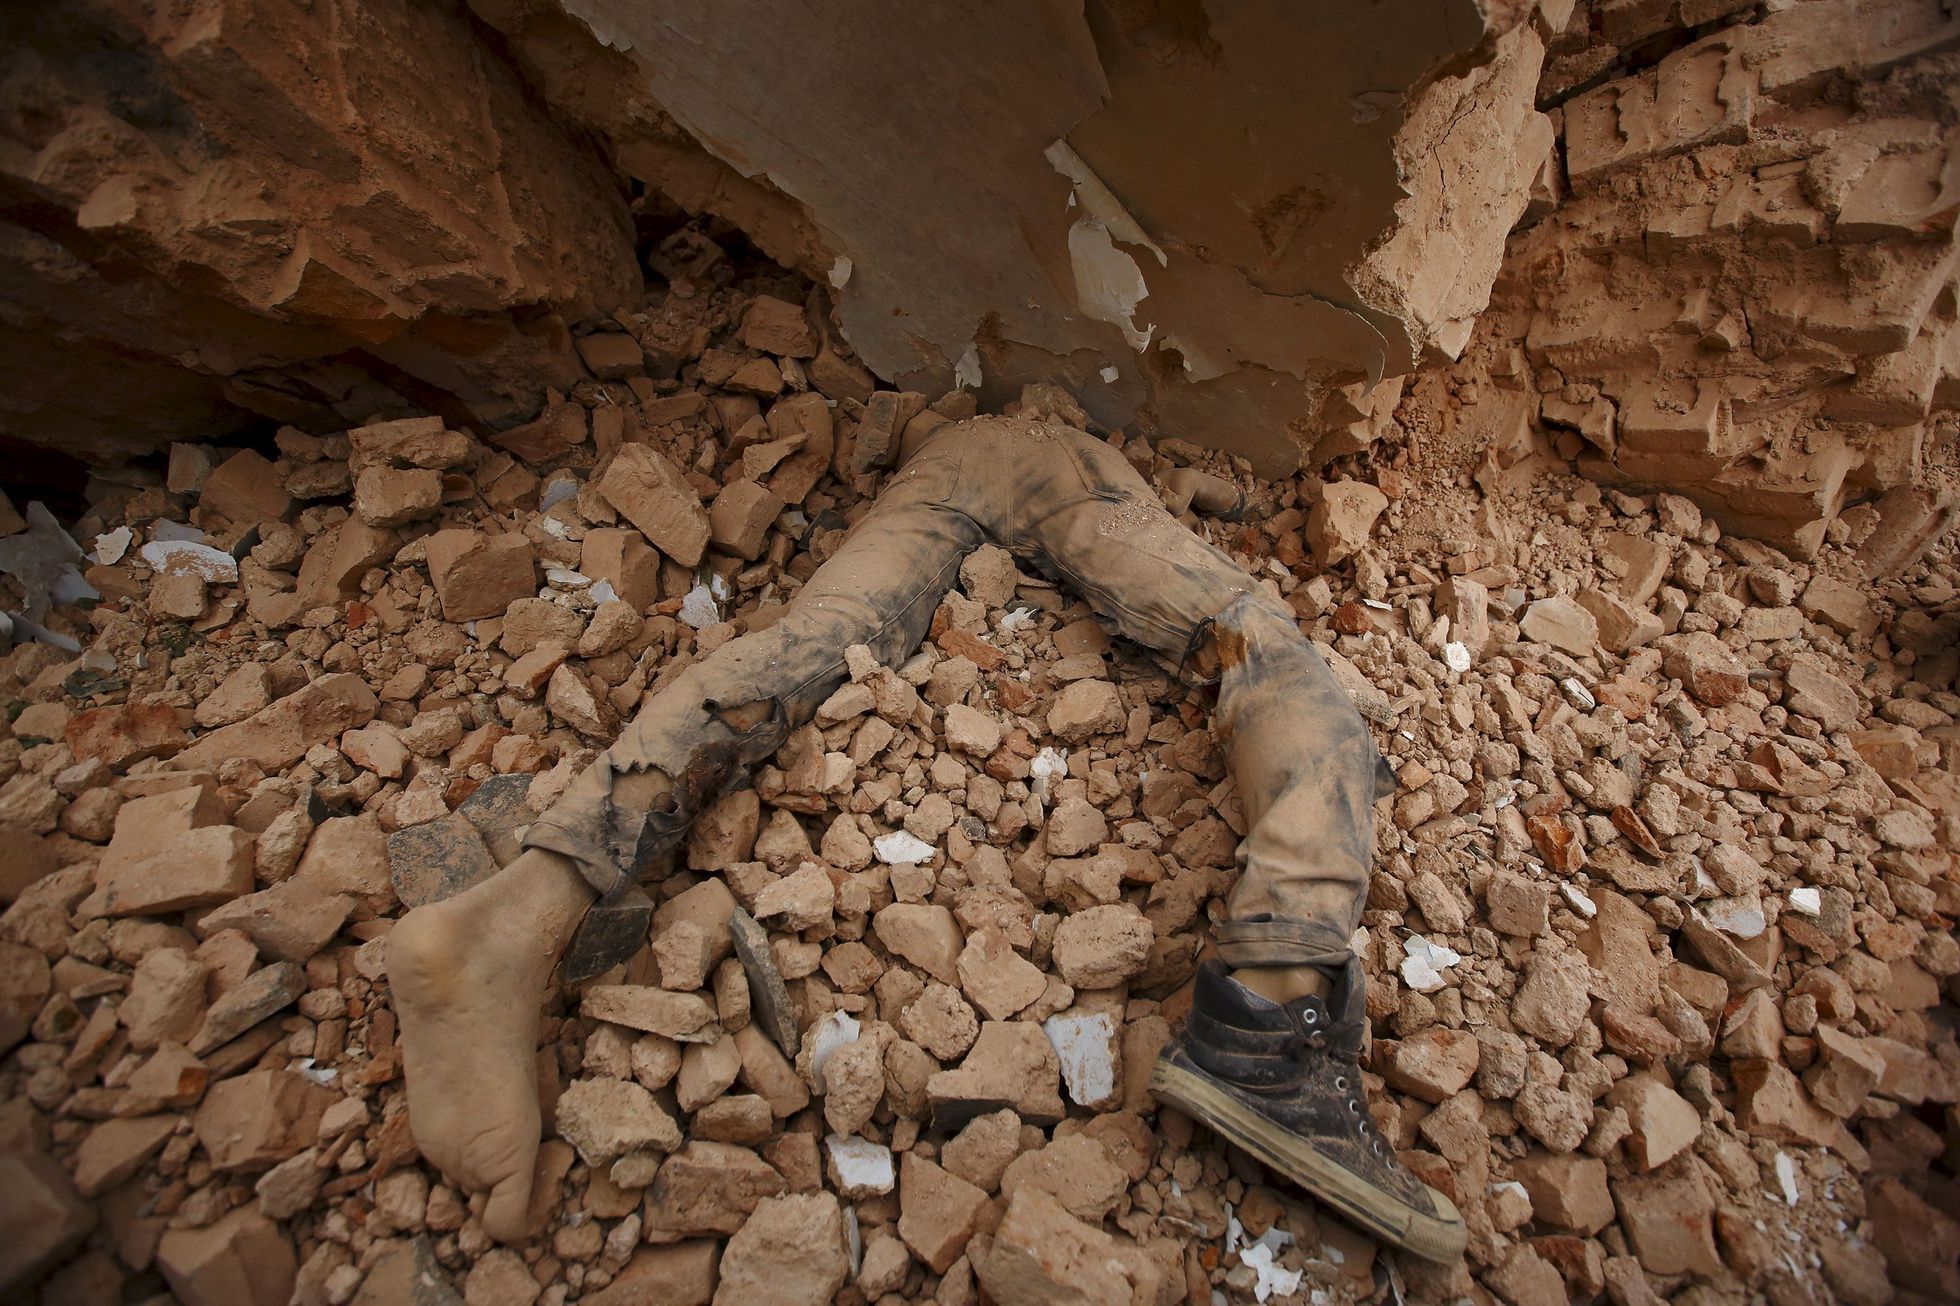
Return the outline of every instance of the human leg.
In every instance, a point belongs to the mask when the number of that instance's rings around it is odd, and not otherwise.
[[[698,810],[747,766],[767,755],[843,680],[843,652],[850,644],[870,644],[882,660],[899,661],[921,641],[940,597],[956,577],[959,560],[981,539],[977,525],[944,505],[957,481],[957,465],[938,459],[907,470],[825,566],[816,571],[775,626],[731,641],[674,679],[526,835],[527,850],[494,876],[460,895],[411,910],[389,937],[388,969],[401,1035],[412,1131],[423,1155],[465,1188],[489,1193],[481,1218],[486,1232],[506,1242],[522,1240],[541,1129],[534,1063],[539,1016],[555,967],[598,900],[627,898],[638,878],[679,842]],[[617,958],[589,957],[596,970],[625,959],[645,938],[617,928],[606,939],[624,948]]]

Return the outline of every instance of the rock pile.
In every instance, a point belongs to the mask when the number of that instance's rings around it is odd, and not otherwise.
[[[537,1059],[546,1130],[525,1246],[500,1248],[412,1144],[386,969],[392,921],[496,873],[537,811],[689,660],[771,620],[851,526],[904,441],[971,411],[972,399],[877,392],[797,282],[744,278],[703,241],[691,276],[578,340],[591,376],[529,424],[482,440],[430,417],[279,436],[272,454],[181,445],[153,483],[99,486],[78,530],[101,602],[49,616],[83,651],[26,642],[0,659],[0,902],[0,1222],[0,1280],[67,1304],[173,1295],[186,1304],[695,1302],[1368,1300],[1387,1275],[1417,1298],[1856,1301],[1959,1296],[1953,983],[1960,890],[1960,572],[1950,539],[1874,584],[1854,509],[1808,562],[1723,534],[1686,499],[1636,497],[1554,475],[1521,490],[1429,477],[1419,457],[1273,485],[1178,442],[1121,446],[1167,497],[1295,609],[1369,719],[1400,783],[1377,807],[1379,865],[1357,946],[1371,972],[1369,1086],[1383,1132],[1470,1219],[1470,1255],[1454,1267],[1399,1261],[1148,1097],[1144,1084],[1231,885],[1243,814],[1207,723],[1206,693],[1112,640],[1084,603],[990,547],[969,559],[919,655],[892,667],[852,649],[849,679],[752,779],[699,821],[657,899],[648,945],[625,966],[550,1000]],[[1190,514],[1194,468],[1236,484],[1248,507],[1236,526]],[[1020,407],[1082,423],[1064,395],[1031,391]]]

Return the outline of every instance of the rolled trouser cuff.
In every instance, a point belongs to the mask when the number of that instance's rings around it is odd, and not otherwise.
[[[1333,924],[1318,920],[1263,914],[1225,921],[1217,928],[1218,957],[1230,968],[1315,966],[1328,967],[1344,965],[1352,955],[1349,937]]]

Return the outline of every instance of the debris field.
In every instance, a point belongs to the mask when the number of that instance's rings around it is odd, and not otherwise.
[[[428,415],[238,449],[179,443],[156,475],[94,480],[68,565],[100,598],[50,604],[39,621],[78,650],[25,639],[0,659],[0,1227],[0,1278],[53,1304],[177,1301],[189,1306],[739,1302],[1140,1303],[1427,1301],[1928,1302],[1960,1299],[1960,1050],[1953,1037],[1960,877],[1960,560],[1911,495],[1838,513],[1807,560],[1725,533],[1686,498],[1609,490],[1565,474],[1473,480],[1470,451],[1420,441],[1344,458],[1332,475],[1261,481],[1231,457],[1105,431],[1183,517],[1290,605],[1371,723],[1397,782],[1375,807],[1378,862],[1357,947],[1370,975],[1369,1100],[1404,1161],[1467,1214],[1467,1258],[1439,1267],[1388,1253],[1146,1093],[1232,880],[1242,817],[1195,679],[1111,638],[1084,601],[996,547],[970,557],[919,655],[892,667],[854,650],[847,685],[696,827],[663,880],[648,944],[622,969],[552,992],[536,1057],[546,1128],[524,1245],[499,1247],[413,1145],[388,984],[388,932],[403,910],[462,891],[514,858],[520,833],[644,701],[696,657],[772,620],[868,505],[908,436],[973,414],[972,397],[883,391],[838,341],[820,291],[735,261],[693,227],[661,247],[668,284],[576,340],[591,379],[487,442]],[[42,588],[52,520],[11,504],[0,527],[10,608]],[[1035,385],[1009,411],[1090,427],[1061,390]]]

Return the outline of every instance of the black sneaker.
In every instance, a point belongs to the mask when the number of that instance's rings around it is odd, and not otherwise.
[[[1358,1066],[1365,1018],[1363,978],[1358,959],[1350,958],[1327,1000],[1308,995],[1280,1006],[1233,981],[1217,962],[1206,962],[1198,972],[1191,1015],[1154,1066],[1150,1086],[1153,1094],[1240,1147],[1380,1239],[1429,1260],[1446,1261],[1462,1256],[1468,1233],[1456,1206],[1403,1168],[1369,1116]]]

